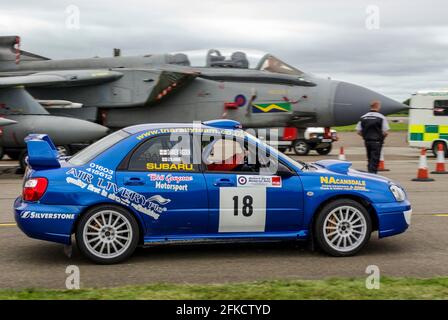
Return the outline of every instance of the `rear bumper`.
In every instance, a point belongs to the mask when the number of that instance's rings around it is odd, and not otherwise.
[[[379,225],[379,237],[381,238],[390,236],[402,233],[407,230],[411,223],[412,210],[410,202],[406,200],[402,202],[382,203],[377,203],[373,205],[377,213]]]
[[[36,203],[31,203],[23,202],[21,196],[14,201],[14,215],[18,226],[28,237],[65,244],[71,244],[71,235],[73,231],[74,224],[84,207],[76,206],[48,205]]]

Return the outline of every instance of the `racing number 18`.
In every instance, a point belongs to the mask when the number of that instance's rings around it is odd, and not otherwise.
[[[265,187],[221,187],[219,191],[219,221],[218,232],[264,232],[266,224],[266,207],[267,209],[266,199],[267,191]]]
[[[252,215],[253,213],[253,197],[249,195],[247,195],[242,198],[242,212],[243,216],[248,217]],[[234,205],[234,216],[238,216],[239,206],[239,199],[238,195],[233,197]]]

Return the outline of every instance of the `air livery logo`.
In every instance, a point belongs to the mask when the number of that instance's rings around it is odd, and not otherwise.
[[[255,113],[284,113],[291,112],[291,104],[287,102],[283,103],[277,103],[257,104],[253,104],[252,107],[252,112]]]

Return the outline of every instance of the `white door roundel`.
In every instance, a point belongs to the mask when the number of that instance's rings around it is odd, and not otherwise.
[[[219,189],[219,225],[218,232],[264,232],[266,223],[266,187],[260,187],[243,188],[233,187],[224,187]]]

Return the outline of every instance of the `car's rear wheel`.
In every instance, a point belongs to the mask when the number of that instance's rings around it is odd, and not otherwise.
[[[365,207],[353,200],[349,199],[340,199],[329,203],[322,208],[317,217],[314,231],[317,243],[323,251],[333,256],[350,256],[355,254],[363,248],[369,240],[372,230],[372,224],[371,219]]]
[[[10,159],[15,160],[19,160],[20,155],[21,151],[13,151],[9,150],[4,152],[6,153],[6,154]]]
[[[134,217],[126,210],[120,207],[105,205],[91,209],[84,214],[79,222],[76,232],[76,238],[77,244],[81,252],[94,262],[102,264],[111,264],[120,262],[128,258],[135,250],[138,244],[139,238],[139,227]]]

